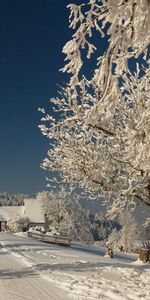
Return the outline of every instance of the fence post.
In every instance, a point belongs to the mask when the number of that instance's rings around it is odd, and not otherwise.
[[[139,252],[139,257],[141,261],[145,263],[149,261],[149,249],[147,248],[141,248]]]

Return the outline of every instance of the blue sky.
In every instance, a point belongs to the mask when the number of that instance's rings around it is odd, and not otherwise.
[[[62,46],[68,41],[71,36],[72,32],[68,27],[68,18],[69,12],[65,6],[71,2],[67,0],[28,0],[24,1],[16,0],[0,0],[0,87],[0,184],[0,192],[17,193],[26,193],[33,194],[39,191],[46,189],[45,172],[40,168],[40,164],[47,153],[49,141],[43,136],[38,128],[41,116],[38,111],[38,107],[48,107],[49,98],[55,96],[57,88],[56,84],[64,80],[63,74],[58,71],[63,65]],[[71,1],[78,3],[82,1]]]

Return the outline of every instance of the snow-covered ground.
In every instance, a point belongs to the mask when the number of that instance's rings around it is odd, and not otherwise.
[[[105,249],[97,249],[90,247],[82,246],[75,243],[70,248],[66,248],[59,246],[47,244],[34,240],[25,236],[1,234],[0,239],[2,247],[0,251],[0,300],[22,300],[26,299],[39,300],[59,300],[63,299],[86,300],[93,300],[97,299],[108,300],[130,300],[143,299],[150,300],[150,265],[141,263],[137,261],[137,255],[125,255],[121,253],[115,253],[113,260],[105,255]]]

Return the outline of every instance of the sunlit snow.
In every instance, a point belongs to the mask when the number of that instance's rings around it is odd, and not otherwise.
[[[2,247],[0,251],[0,280],[0,285],[1,299],[5,300],[32,299],[44,300],[51,299],[59,300],[63,299],[86,300],[104,299],[109,300],[113,299],[118,300],[145,299],[150,300],[150,294],[149,281],[150,273],[149,263],[143,264],[138,261],[138,255],[134,254],[127,255],[118,252],[114,254],[114,259],[105,256],[105,248],[97,249],[84,245],[73,243],[70,248],[66,248],[54,245],[47,244],[34,240],[23,235],[15,235],[1,234],[0,237]],[[16,285],[14,290],[13,281]]]

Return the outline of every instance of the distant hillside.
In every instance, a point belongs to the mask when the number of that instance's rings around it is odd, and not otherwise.
[[[4,193],[0,193],[0,206],[19,206],[24,205],[24,198],[28,198],[31,196],[24,194],[13,194],[11,195],[6,192]]]

